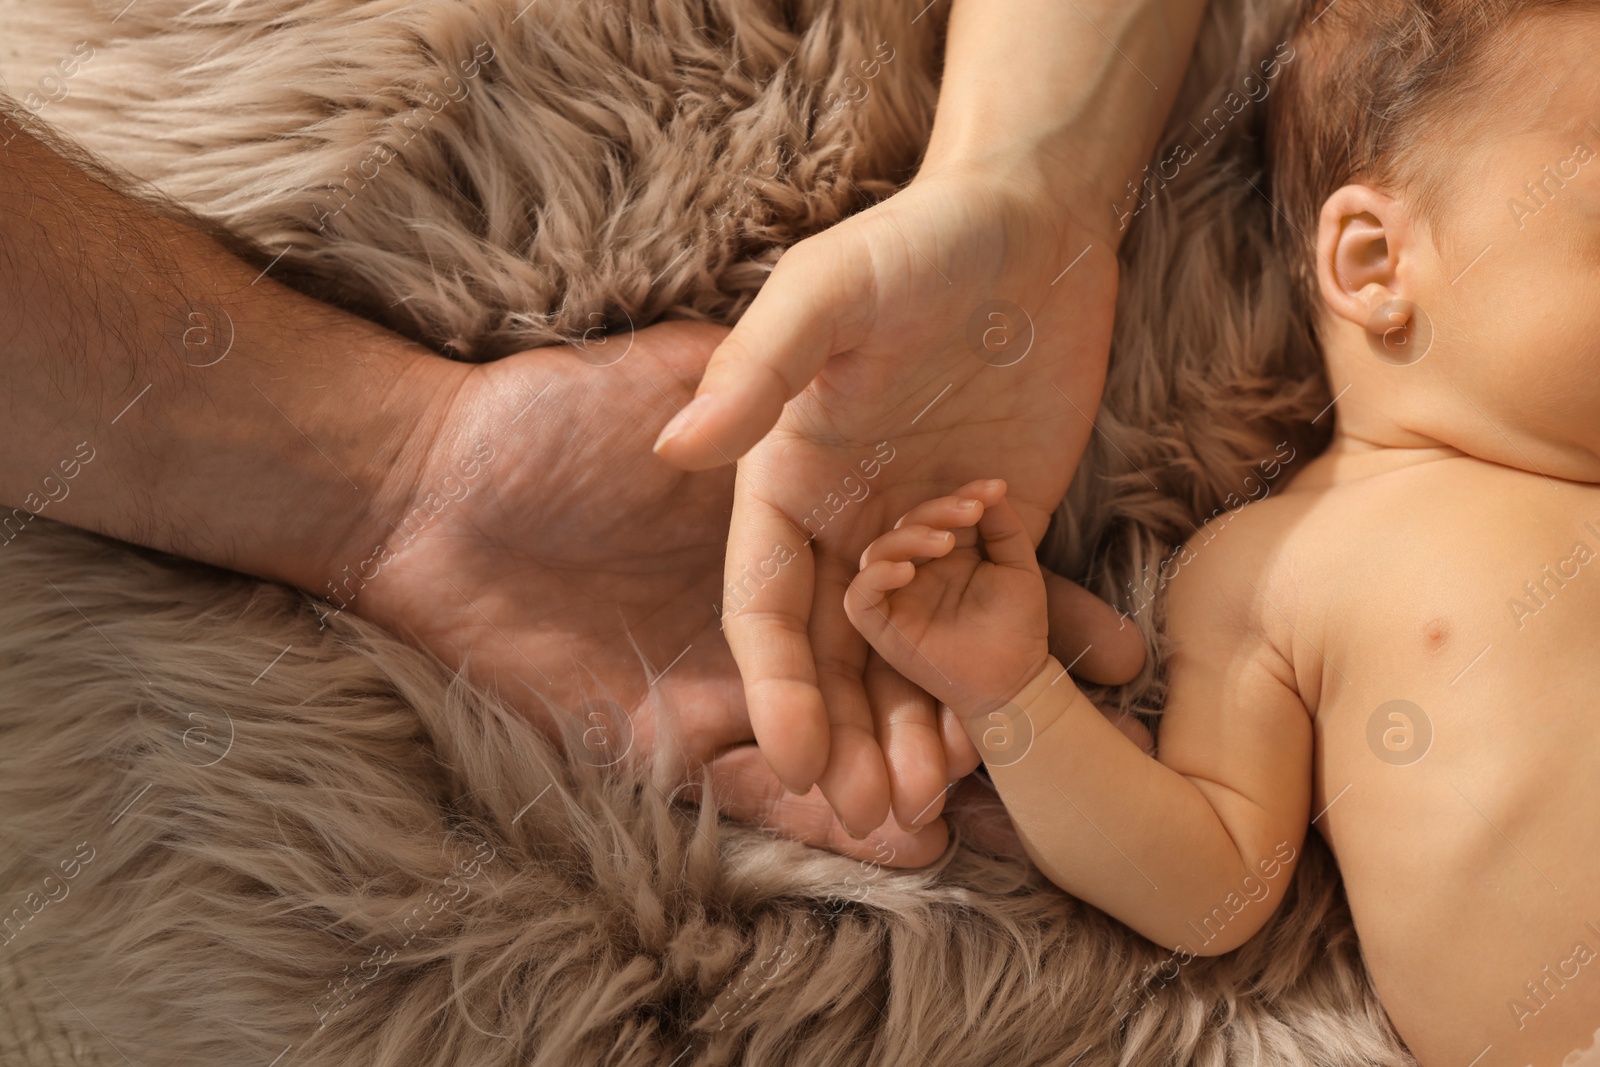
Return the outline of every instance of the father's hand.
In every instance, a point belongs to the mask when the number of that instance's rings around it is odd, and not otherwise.
[[[669,706],[680,720],[680,780],[710,761],[717,803],[728,814],[815,845],[880,861],[892,850],[896,864],[921,865],[939,856],[949,839],[942,823],[913,836],[890,825],[868,842],[846,837],[820,792],[797,798],[784,791],[755,751],[737,670],[719,628],[718,608],[734,478],[731,469],[686,475],[648,450],[660,427],[688,398],[724,328],[679,321],[584,346],[540,348],[482,366],[431,365],[439,412],[412,486],[393,497],[382,547],[366,545],[327,597],[429,649],[548,726],[553,714],[578,714],[586,733],[577,757],[601,764],[642,763],[665,738],[660,715]]]

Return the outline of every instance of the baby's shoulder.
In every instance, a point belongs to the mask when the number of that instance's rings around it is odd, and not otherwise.
[[[1439,587],[1463,595],[1497,590],[1531,560],[1571,544],[1571,536],[1551,532],[1578,528],[1578,519],[1600,514],[1600,487],[1562,483],[1466,456],[1401,467],[1363,478],[1314,464],[1283,486],[1239,507],[1221,507],[1163,562],[1157,585],[1166,592],[1168,629],[1249,628],[1293,637],[1296,631],[1314,638],[1355,606],[1378,600],[1437,613],[1445,598]],[[1408,611],[1391,611],[1382,616],[1397,625],[1410,626]]]
[[[1296,634],[1317,628],[1330,558],[1342,551],[1338,524],[1323,488],[1265,484],[1255,498],[1231,503],[1226,500],[1158,565],[1155,586],[1160,590],[1162,629],[1175,654],[1181,646],[1234,659],[1259,659],[1278,671],[1292,660]]]
[[[1316,593],[1316,583],[1304,578],[1303,547],[1306,506],[1287,493],[1268,496],[1236,507],[1220,509],[1159,564],[1159,625],[1170,684],[1168,711],[1183,704],[1186,694],[1208,693],[1208,702],[1219,687],[1266,686],[1262,691],[1300,693],[1296,653],[1299,635],[1317,641],[1319,606],[1304,599]]]
[[[1293,570],[1297,558],[1305,549],[1304,541],[1318,537],[1314,526],[1308,524],[1318,492],[1268,495],[1234,504],[1221,506],[1195,528],[1192,536],[1162,561],[1160,578],[1170,598],[1207,600],[1215,607],[1257,597],[1263,585],[1280,580],[1284,570]]]

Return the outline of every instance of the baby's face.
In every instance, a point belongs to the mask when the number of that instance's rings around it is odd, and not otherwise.
[[[1487,96],[1470,129],[1440,133],[1427,166],[1444,168],[1446,198],[1437,230],[1413,226],[1397,261],[1397,289],[1416,305],[1433,338],[1424,359],[1382,379],[1383,387],[1398,391],[1421,385],[1410,428],[1474,454],[1523,468],[1585,481],[1600,482],[1600,11],[1591,6],[1570,14],[1534,17],[1516,38],[1520,65],[1508,89]]]

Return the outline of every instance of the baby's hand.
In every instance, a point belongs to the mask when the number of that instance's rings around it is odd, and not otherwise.
[[[845,594],[845,609],[852,624],[895,669],[951,708],[965,722],[1017,694],[1045,668],[1048,659],[1045,585],[1032,543],[1019,516],[1005,496],[1005,482],[995,479],[970,483],[951,496],[931,500],[909,511],[891,531],[877,538],[861,556],[861,569]]]

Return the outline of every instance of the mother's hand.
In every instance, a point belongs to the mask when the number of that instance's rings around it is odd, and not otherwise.
[[[931,698],[876,659],[844,615],[843,597],[864,547],[910,507],[977,478],[1004,477],[1033,542],[1039,543],[1084,451],[1103,385],[1117,280],[1114,238],[1091,230],[1052,196],[1043,168],[1018,159],[1002,169],[966,165],[925,172],[897,195],[791,248],[714,359],[693,403],[657,446],[663,456],[688,469],[703,469],[741,455],[727,562],[726,632],[744,679],[755,736],[775,773],[797,792],[817,784],[855,833],[877,828],[891,811],[903,826],[935,814],[947,781],[976,763],[971,748],[955,767],[965,739],[940,720]],[[1083,655],[1079,670],[1094,681],[1125,682],[1143,665],[1143,642],[1106,604],[1062,582],[1053,588],[1074,603],[1075,637],[1053,627],[1053,642],[1065,663]]]

